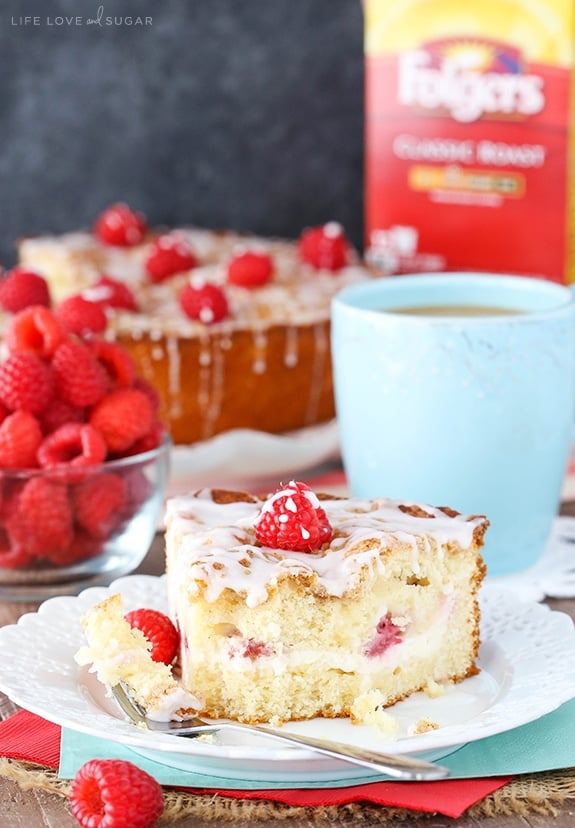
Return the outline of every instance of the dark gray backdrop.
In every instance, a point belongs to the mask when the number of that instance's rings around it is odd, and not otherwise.
[[[196,223],[201,226],[229,227],[267,234],[297,235],[302,227],[335,218],[343,223],[356,245],[361,245],[363,228],[363,20],[360,0],[103,0],[0,0],[0,264],[13,264],[15,240],[22,235],[62,231],[89,224],[105,205],[120,199],[144,211],[152,224]],[[137,26],[118,20],[107,26],[105,17],[126,18],[129,14],[152,17],[151,25]],[[68,25],[60,19],[78,15],[81,20]]]

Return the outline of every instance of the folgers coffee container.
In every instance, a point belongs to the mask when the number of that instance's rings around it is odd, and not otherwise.
[[[575,280],[575,84],[573,79],[575,44],[575,0],[424,0],[365,0],[366,106],[366,250],[368,259],[388,273],[461,270],[478,270],[537,276],[563,283]]]

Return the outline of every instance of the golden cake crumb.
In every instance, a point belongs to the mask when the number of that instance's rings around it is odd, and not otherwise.
[[[357,698],[351,708],[351,717],[354,724],[360,724],[369,726],[375,728],[381,736],[388,740],[397,738],[399,730],[399,726],[396,718],[385,710],[385,696],[380,690],[371,690]]]
[[[424,690],[425,694],[430,698],[439,698],[445,694],[445,686],[433,680],[429,680]]]
[[[430,731],[439,729],[441,724],[429,718],[422,718],[410,725],[408,729],[408,735],[410,736],[419,735]]]

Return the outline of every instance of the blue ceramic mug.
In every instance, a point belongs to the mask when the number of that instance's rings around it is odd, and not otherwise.
[[[490,522],[483,553],[490,575],[504,575],[531,567],[542,554],[559,506],[575,419],[575,301],[570,288],[539,279],[466,272],[462,273],[409,275],[375,280],[346,288],[335,297],[332,308],[332,351],[337,412],[343,461],[352,494],[361,497],[389,496],[434,505],[446,505],[466,514],[485,514]]]

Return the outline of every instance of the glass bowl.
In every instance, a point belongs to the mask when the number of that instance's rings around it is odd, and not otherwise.
[[[0,600],[40,601],[56,595],[73,595],[90,586],[108,585],[111,581],[135,570],[144,559],[153,541],[163,509],[168,478],[171,440],[166,436],[160,446],[147,452],[83,468],[62,467],[53,469],[0,470]]]

